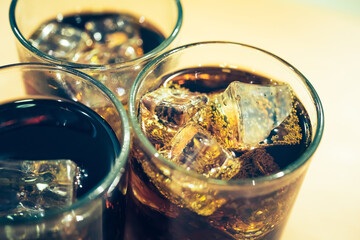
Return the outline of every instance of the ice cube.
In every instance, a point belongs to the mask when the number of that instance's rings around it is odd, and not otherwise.
[[[191,170],[201,174],[207,177],[216,178],[224,171],[223,166],[227,166],[230,162],[235,164],[232,153],[225,149],[205,130],[194,122],[191,122],[183,127],[179,131],[170,142],[169,151],[166,157],[167,157],[172,161],[188,170]]]
[[[139,36],[139,29],[138,25],[135,25],[136,20],[134,17],[126,15],[117,15],[111,16],[110,16],[93,20],[86,23],[85,28],[92,36],[95,41],[101,43],[105,43],[111,40],[112,34],[117,34],[122,33],[122,38],[121,43],[125,42],[128,39]]]
[[[131,60],[139,57],[143,55],[142,43],[143,43],[140,33],[139,25],[133,24],[137,21],[129,16],[125,15],[117,16],[111,16],[90,21],[85,24],[85,28],[93,38],[96,44],[94,46],[93,50],[80,54],[77,60],[81,63],[92,64],[98,64],[119,63]]]
[[[93,44],[93,42],[89,34],[79,29],[75,28],[70,25],[62,23],[55,22],[51,22],[41,26],[29,39],[30,43],[35,47],[46,54],[59,58],[70,60],[79,52],[83,52]]]
[[[159,151],[161,153],[170,160],[187,170],[196,172],[210,178],[216,178],[226,180],[230,179],[240,171],[242,164],[238,159],[234,157],[232,153],[225,149],[205,130],[195,123],[190,121],[176,134],[170,143]],[[217,190],[207,186],[207,182],[202,180],[195,179],[187,174],[184,174],[180,171],[173,172],[169,169],[163,170],[168,176],[161,176],[153,172],[150,167],[145,166],[148,164],[143,163],[144,169],[151,177],[153,182],[164,195],[169,200],[173,203],[184,207],[200,215],[205,216],[211,215],[227,201],[222,196],[218,196]]]
[[[154,91],[147,94],[142,97],[140,105],[140,118],[143,130],[151,141],[155,144],[159,144],[161,147],[167,144],[172,138],[180,127],[182,127],[185,123],[189,121],[194,114],[207,103],[208,99],[206,95],[194,92],[181,88],[178,89],[161,87]]]
[[[42,216],[46,210],[53,209],[57,209],[69,205],[75,201],[77,187],[80,174],[79,169],[73,161],[64,159],[62,160],[41,160],[37,161],[29,160],[0,160],[0,218],[6,218],[12,220],[19,217],[34,217]]]
[[[122,44],[111,47],[105,44],[101,45],[96,43],[93,48],[88,50],[84,52],[79,52],[74,56],[72,60],[82,64],[100,65],[107,64],[113,64],[120,63],[134,59],[142,55],[142,48],[132,45],[128,42]]]
[[[236,81],[230,84],[226,90],[222,93],[214,96],[207,107],[198,112],[193,119],[209,131],[225,147],[232,150],[241,150],[255,147],[269,135],[271,131],[284,121],[289,115],[292,109],[292,93],[288,85],[275,85],[267,86],[244,83]]]

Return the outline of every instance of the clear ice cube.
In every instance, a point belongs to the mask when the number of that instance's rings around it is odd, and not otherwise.
[[[37,161],[29,160],[0,160],[0,219],[5,218],[13,220],[19,217],[34,217],[42,216],[46,210],[53,209],[57,209],[70,204],[74,202],[76,195],[76,191],[80,174],[78,167],[72,160],[41,160]]]
[[[241,150],[248,148],[256,147],[260,142],[264,141],[271,131],[283,122],[291,113],[293,96],[289,86],[285,85],[277,85],[267,86],[244,83],[236,81],[231,83],[224,92],[213,97],[208,106],[204,108],[195,115],[194,120],[199,124],[206,129],[225,147],[232,150]]]
[[[195,113],[207,103],[208,99],[206,95],[189,91],[189,90],[181,88],[176,89],[174,88],[166,88],[162,87],[143,96],[140,105],[140,117],[143,130],[154,144],[159,144],[162,146],[166,145],[172,138],[180,127],[190,120]]]
[[[125,62],[139,57],[143,55],[142,43],[143,43],[138,25],[134,25],[135,19],[129,16],[123,15],[119,16],[111,16],[87,22],[85,26],[86,31],[91,35],[95,43],[92,50],[81,52],[74,58],[74,61],[85,64],[108,64]]]
[[[113,64],[120,63],[134,59],[140,57],[142,54],[142,48],[134,45],[128,42],[122,44],[111,47],[105,44],[101,45],[95,44],[93,48],[86,51],[77,53],[73,58],[73,60],[79,63],[84,64],[98,65],[109,64]]]
[[[111,16],[90,21],[85,24],[85,28],[92,36],[95,41],[101,43],[105,43],[111,40],[116,40],[122,43],[129,39],[139,36],[139,28],[133,23],[137,20],[133,17],[125,15],[117,15],[115,16]],[[110,39],[114,36],[111,34],[117,34],[119,37],[121,32],[122,38]]]
[[[89,34],[79,29],[75,28],[70,25],[62,23],[55,22],[51,22],[41,26],[30,38],[29,40],[31,44],[42,52],[55,57],[70,60],[74,57],[77,53],[85,51],[94,43]]]
[[[241,166],[241,164],[236,164],[233,154],[224,148],[205,130],[194,122],[191,122],[183,127],[179,131],[170,142],[169,151],[166,156],[172,161],[188,170],[191,170],[201,174],[207,177],[216,178],[221,174],[225,177],[225,171],[227,174],[226,178],[230,178],[235,175]],[[229,169],[225,168],[229,167]]]

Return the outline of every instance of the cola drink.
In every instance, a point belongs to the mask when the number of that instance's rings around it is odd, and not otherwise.
[[[120,145],[116,134],[110,126],[96,111],[103,115],[107,113],[102,109],[90,109],[84,105],[63,99],[53,98],[28,98],[5,103],[0,105],[0,177],[0,231],[0,239],[67,239],[71,238],[94,239],[122,239],[123,235],[125,199],[119,186],[106,200],[106,205],[87,209],[89,214],[93,214],[90,223],[82,224],[83,216],[75,211],[68,211],[61,223],[55,221],[56,226],[52,228],[53,221],[49,220],[45,223],[38,222],[38,232],[29,231],[32,227],[19,229],[15,233],[10,226],[15,225],[27,219],[40,220],[54,212],[69,208],[94,191],[110,172],[120,151]],[[47,225],[48,231],[39,228],[43,225]]]
[[[284,175],[283,170],[287,168],[299,158],[309,146],[312,133],[310,120],[306,109],[288,84],[244,70],[215,67],[195,67],[177,71],[163,77],[157,87],[139,98],[138,103],[137,119],[143,132],[158,152],[154,155],[148,155],[135,146],[132,151],[127,198],[127,222],[126,233],[127,239],[255,239],[278,239],[302,181],[304,175],[299,175],[288,183],[278,182],[276,187],[269,181],[276,176]],[[260,182],[266,186],[262,189],[251,189],[248,185],[256,185]]]

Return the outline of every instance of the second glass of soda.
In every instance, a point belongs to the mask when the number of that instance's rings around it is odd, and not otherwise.
[[[101,82],[111,90],[126,107],[129,91],[138,73],[149,60],[171,47],[180,29],[182,22],[182,8],[179,0],[126,0],[122,1],[112,0],[66,0],[49,2],[45,0],[13,0],[10,7],[10,21],[11,27],[17,39],[18,54],[21,62],[44,62],[71,67],[84,72]],[[32,82],[32,91],[42,91],[42,85]],[[82,86],[78,84],[77,88],[81,90]]]

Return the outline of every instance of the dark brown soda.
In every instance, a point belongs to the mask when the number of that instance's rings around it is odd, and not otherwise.
[[[253,239],[260,240],[274,240],[279,238],[287,219],[280,219],[268,232],[256,237],[242,238],[237,238],[223,225],[234,217],[236,211],[239,219],[243,217],[246,224],[246,219],[253,209],[255,209],[269,199],[276,201],[294,202],[297,191],[303,179],[302,175],[290,185],[264,196],[231,200],[218,209],[210,216],[201,216],[185,208],[171,203],[158,189],[144,171],[142,164],[137,160],[145,155],[134,148],[130,163],[129,182],[127,197],[126,239],[133,240],[201,240],[205,239],[220,240]],[[264,76],[256,75],[250,72],[216,67],[203,67],[186,69],[173,73],[163,78],[163,86],[178,85],[191,91],[210,94],[222,92],[231,82],[236,81],[247,83],[265,85],[272,85],[276,82]],[[294,107],[298,121],[299,132],[302,137],[296,144],[261,145],[274,159],[280,170],[297,160],[309,145],[311,137],[311,127],[308,115],[302,103],[294,96]],[[273,136],[284,131],[285,126],[281,125],[271,132],[267,140],[272,143]],[[245,152],[236,152],[237,156],[242,156]],[[234,210],[235,203],[239,208]],[[291,207],[285,211],[290,211]]]
[[[84,105],[63,99],[56,99],[32,98],[30,99],[22,99],[0,105],[0,159],[23,160],[45,160],[68,159],[74,161],[77,166],[86,171],[87,175],[81,181],[82,187],[77,188],[76,197],[80,198],[98,186],[111,171],[117,157],[120,153],[120,144],[114,132],[108,123],[98,114]],[[118,187],[104,204],[101,219],[95,219],[88,229],[79,229],[69,237],[63,238],[64,233],[50,232],[41,239],[67,239],[72,238],[93,239],[91,235],[98,236],[102,234],[103,239],[122,239],[123,235],[124,208],[125,198]],[[73,236],[78,233],[78,237]]]

